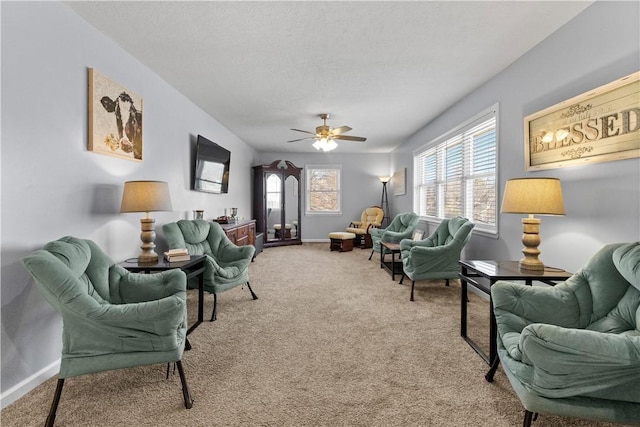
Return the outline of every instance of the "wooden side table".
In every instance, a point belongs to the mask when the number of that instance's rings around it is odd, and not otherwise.
[[[531,286],[535,280],[552,286],[557,282],[568,279],[572,274],[563,270],[548,267],[543,271],[536,271],[520,270],[518,261],[498,261],[488,260],[484,261],[462,260],[458,262],[462,268],[459,276],[461,281],[461,337],[491,366],[493,371],[497,361],[497,327],[491,298],[490,287],[500,280],[509,280],[524,281],[526,286]],[[467,318],[468,284],[489,296],[490,323],[489,328],[489,356],[467,335]],[[488,280],[488,285],[480,281],[481,277]]]
[[[178,268],[185,272],[187,280],[193,277],[198,277],[198,315],[197,320],[187,331],[187,336],[203,322],[204,296],[204,276],[206,255],[191,255],[189,261],[170,262],[166,261],[160,256],[156,263],[138,263],[136,259],[119,263],[119,265],[132,272],[139,273],[144,273],[151,274]],[[192,347],[187,340],[186,350]]]

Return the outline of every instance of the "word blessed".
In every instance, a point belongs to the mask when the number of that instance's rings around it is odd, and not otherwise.
[[[566,125],[558,129],[552,137],[547,137],[544,133],[538,136],[531,137],[530,144],[530,149],[532,154],[544,152],[568,147],[572,145],[602,140],[635,132],[640,133],[640,108],[632,108],[621,111],[594,118],[589,118]]]

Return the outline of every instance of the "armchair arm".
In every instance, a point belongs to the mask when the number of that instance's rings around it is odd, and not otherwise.
[[[357,228],[361,227],[362,223],[362,221],[358,220],[354,220],[353,222],[352,220],[349,226],[349,227],[353,227]]]
[[[499,334],[504,335],[509,332],[515,332],[519,333],[528,325],[532,323],[544,323],[566,327],[580,327],[580,307],[579,302],[575,295],[568,287],[564,286],[565,282],[552,287],[535,287],[504,281],[498,281],[491,288],[491,296]]]
[[[532,365],[535,371],[528,385],[542,396],[557,398],[588,394],[632,381],[640,375],[640,337],[631,335],[603,333],[589,330],[564,328],[546,324],[532,324],[523,331],[520,341],[523,355],[523,362]]]
[[[112,302],[119,303],[131,303],[155,300],[186,291],[186,277],[185,273],[178,269],[169,270],[154,274],[145,274],[133,273],[118,265],[114,265],[110,270],[110,285],[112,297]]]
[[[370,228],[369,231],[369,233],[372,237],[381,238],[386,230],[386,228]]]
[[[229,243],[221,245],[219,249],[216,253],[212,255],[214,258],[217,257],[223,262],[236,262],[240,260],[244,261],[248,265],[252,258],[255,252],[255,247],[250,245],[237,246],[230,241],[227,242]]]
[[[381,236],[381,242],[388,242],[399,243],[402,239],[409,238],[411,234],[412,230],[408,229],[407,230],[398,232],[389,230],[384,231]]]

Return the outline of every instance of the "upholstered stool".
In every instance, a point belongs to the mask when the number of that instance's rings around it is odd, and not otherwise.
[[[331,242],[330,245],[330,250],[332,251],[337,250],[341,252],[352,251],[353,247],[353,239],[357,236],[353,233],[347,232],[330,232],[329,237]]]
[[[284,238],[291,238],[291,231],[292,225],[287,223],[285,226]],[[275,238],[281,238],[281,231],[282,225],[280,224],[275,224],[274,226],[275,234]]]

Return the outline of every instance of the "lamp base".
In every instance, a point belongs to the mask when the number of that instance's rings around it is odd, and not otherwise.
[[[521,250],[524,256],[519,262],[519,269],[531,271],[544,271],[544,263],[537,257],[540,253],[538,246],[540,242],[539,232],[540,228],[541,220],[532,216],[522,219],[523,231],[522,242],[525,247]]]
[[[155,263],[159,260],[158,254],[154,251],[155,247],[154,241],[156,236],[154,229],[155,219],[153,218],[144,218],[140,220],[141,224],[141,232],[140,236],[143,243],[141,246],[142,252],[138,258],[138,263]]]
[[[519,261],[519,266],[520,270],[535,271],[544,271],[545,267],[543,262],[539,260],[535,260],[538,262],[531,262],[533,261],[528,259],[524,258]]]

